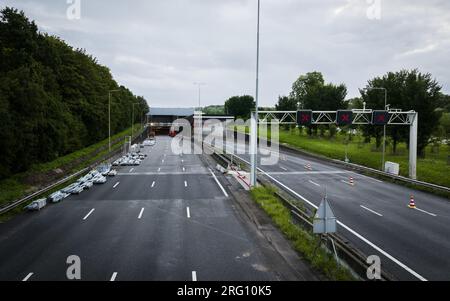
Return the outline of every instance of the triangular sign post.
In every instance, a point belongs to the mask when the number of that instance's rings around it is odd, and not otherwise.
[[[314,217],[313,224],[313,233],[317,234],[336,233],[336,218],[329,203],[328,202],[326,196],[320,204]]]

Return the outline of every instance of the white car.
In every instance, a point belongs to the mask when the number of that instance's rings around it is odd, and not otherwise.
[[[46,199],[42,198],[44,199],[39,199],[34,201],[25,207],[25,209],[32,211],[36,210],[40,210],[41,209],[47,205],[47,203]]]
[[[97,177],[93,179],[93,183],[96,184],[103,184],[107,182],[105,181],[107,181],[105,176],[97,176]]]
[[[117,174],[117,170],[112,169],[112,170],[109,171],[108,176],[116,176]]]
[[[71,189],[70,193],[73,194],[77,194],[81,193],[84,189],[85,188],[81,185],[76,185],[75,187]]]
[[[78,186],[78,183],[73,183],[68,186],[62,189],[61,192],[68,194],[70,194],[73,189],[77,186]]]
[[[48,200],[52,202],[52,203],[56,203],[59,202],[68,196],[69,195],[65,193],[60,191],[56,191],[58,192],[55,192],[48,197]]]
[[[84,189],[88,189],[92,187],[94,183],[93,184],[93,180],[94,180],[99,176],[95,177],[88,181],[84,183],[83,182],[83,187]]]

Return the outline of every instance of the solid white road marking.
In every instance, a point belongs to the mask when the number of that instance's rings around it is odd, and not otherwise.
[[[85,220],[94,212],[95,208],[91,209],[87,215],[82,219]]]
[[[188,218],[192,217],[190,215],[190,208],[188,207],[186,208],[187,218]]]
[[[141,219],[144,211],[144,208],[141,208],[140,212],[138,216],[138,219]]]
[[[360,207],[379,216],[382,217],[383,215],[377,212],[362,205],[360,205]]]
[[[30,272],[32,273],[30,273],[21,281],[25,281],[23,282],[28,281],[28,279],[35,273]]]
[[[187,187],[187,181],[184,181],[184,186]]]
[[[286,167],[278,166],[283,170],[288,171],[288,169],[284,168]]]
[[[153,181],[151,185],[152,189],[155,185],[155,181]]]
[[[402,268],[417,278],[422,281],[427,281],[427,279],[422,276],[406,265],[373,243],[349,227],[338,220],[337,223],[342,227],[370,246],[382,254]],[[257,169],[266,175],[275,182],[290,192],[295,195],[314,208],[318,210],[318,207],[308,200],[293,190],[270,175],[260,168]],[[251,164],[243,158],[239,157],[240,159],[248,164]]]
[[[131,168],[129,172],[131,173],[134,169],[135,168]]]
[[[310,183],[316,186],[320,187],[321,185],[312,181],[313,180],[309,180]]]
[[[114,188],[116,188],[120,183],[121,182],[117,182],[113,187]]]
[[[428,212],[422,209],[416,208],[415,209],[417,210],[432,216],[436,217],[437,215],[433,213]]]
[[[225,196],[228,197],[228,195],[224,188],[218,180],[213,171],[209,168],[209,170],[213,177],[216,182],[221,189]]]
[[[197,281],[197,278],[196,271],[192,271],[192,281]]]
[[[110,281],[115,281],[115,280],[117,276],[117,272],[114,272],[111,277]]]

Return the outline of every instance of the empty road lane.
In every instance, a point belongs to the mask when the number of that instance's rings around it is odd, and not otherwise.
[[[212,171],[206,166],[198,155],[175,155],[170,152],[170,137],[158,137],[156,145],[142,150],[149,155],[140,166],[118,168],[118,174],[102,185],[96,185],[89,190],[69,197],[61,203],[52,205],[39,212],[22,214],[10,221],[0,225],[0,280],[66,280],[67,256],[76,255],[81,259],[81,280],[177,280],[192,281],[193,275],[199,280],[293,280],[292,273],[279,255],[248,221],[243,221],[241,215],[237,213],[233,202]]]

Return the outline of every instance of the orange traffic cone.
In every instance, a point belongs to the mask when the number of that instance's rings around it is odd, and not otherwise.
[[[353,177],[349,177],[349,181],[350,185],[354,186],[352,185],[354,185],[354,181]]]
[[[414,197],[412,194],[410,197],[410,201],[408,207],[412,209],[415,209],[416,208],[415,204]]]

